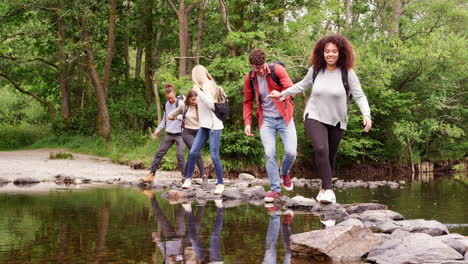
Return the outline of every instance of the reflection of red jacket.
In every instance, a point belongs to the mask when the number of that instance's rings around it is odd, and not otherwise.
[[[260,95],[258,87],[258,83],[255,71],[253,71],[252,77],[254,78],[255,86],[255,94],[250,84],[249,74],[246,75],[244,81],[244,90],[243,113],[244,125],[251,125],[253,106],[254,99],[257,103],[257,110],[256,115],[258,119],[259,124],[259,128],[261,128],[263,121],[263,117],[262,110],[260,102]],[[275,82],[271,77],[270,67],[266,67],[267,80],[267,84],[269,93],[274,90],[276,90],[280,92],[294,85],[293,84],[286,71],[281,65],[275,63],[275,74],[279,79],[282,86],[278,86]],[[294,105],[289,96],[284,102],[275,102],[275,106],[281,115],[286,121],[287,125],[292,120],[293,116],[293,109]]]

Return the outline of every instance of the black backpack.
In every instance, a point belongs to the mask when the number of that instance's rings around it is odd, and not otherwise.
[[[348,73],[347,69],[343,68],[341,68],[341,76],[343,85],[345,89],[348,100],[348,104],[350,102],[352,98],[352,93],[351,95],[349,86],[348,77]],[[319,72],[314,67],[313,72],[313,79],[312,86]]]
[[[214,113],[220,120],[225,121],[229,113],[230,109],[227,97],[223,89],[219,86],[217,86],[217,99],[218,103],[214,103]]]

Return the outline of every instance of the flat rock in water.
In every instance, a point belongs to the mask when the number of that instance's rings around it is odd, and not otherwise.
[[[266,196],[266,192],[263,186],[253,186],[243,191],[242,196],[246,197],[248,199],[262,199]]]
[[[380,204],[376,203],[354,203],[352,204],[344,204],[343,206],[346,210],[348,214],[362,213],[362,212],[370,210],[386,210],[388,209],[387,205]]]
[[[304,233],[295,234],[291,236],[291,248],[293,255],[298,257],[316,261],[331,261],[343,263],[359,262],[364,255],[381,243],[381,239],[368,228],[363,226],[345,225],[347,226],[336,226],[322,230],[313,231]]]
[[[365,211],[361,213],[358,213],[349,215],[349,218],[355,218],[361,220],[364,224],[364,225],[368,227],[373,228],[377,227],[387,222],[397,221],[402,220],[404,220],[404,217],[400,214],[390,210],[368,210],[370,211]]]
[[[461,254],[466,256],[466,253],[468,253],[468,237],[463,236],[459,234],[447,234],[449,235],[438,236],[434,238],[436,238],[445,244],[449,246],[454,249]]]
[[[239,173],[238,179],[244,181],[251,181],[256,179],[255,176],[252,175],[247,173],[241,173],[240,175]]]
[[[381,264],[408,263],[416,264],[423,263],[449,263],[452,261],[463,260],[463,256],[455,250],[433,237],[423,233],[412,233],[412,234],[405,236],[400,239],[396,238],[385,241],[384,243],[370,251],[367,257],[367,261],[374,263]]]
[[[16,179],[12,182],[15,184],[29,184],[37,183],[41,182],[37,179],[30,177],[21,177]]]
[[[338,225],[337,223],[337,226],[361,226],[363,227],[364,225],[360,220],[352,218],[346,220],[342,222],[341,221]]]
[[[330,204],[322,203],[318,202],[316,206],[312,209],[312,211],[317,213],[322,219],[332,219],[340,221],[346,219],[350,216],[348,214],[342,205],[338,203],[328,203]]]
[[[424,233],[433,236],[439,236],[448,234],[448,227],[439,222],[434,220],[412,219],[413,220],[393,221],[384,223],[378,226],[384,233],[391,233],[397,229],[400,229],[408,232],[415,233]]]
[[[232,199],[241,199],[241,194],[237,188],[225,188],[222,194],[223,198]]]
[[[300,208],[311,209],[316,206],[317,206],[317,202],[313,199],[309,198],[306,198],[302,196],[296,196],[287,201],[287,207],[292,208]]]

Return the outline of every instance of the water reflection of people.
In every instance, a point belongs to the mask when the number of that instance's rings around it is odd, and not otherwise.
[[[217,207],[217,210],[214,227],[213,228],[210,239],[210,243],[209,254],[203,245],[200,238],[200,232],[201,226],[203,219],[205,207],[201,206],[197,211],[197,215],[194,214],[192,210],[185,206],[187,213],[188,226],[188,230],[189,238],[195,253],[198,263],[222,263],[221,250],[220,241],[224,215],[223,216],[224,211],[221,200],[216,200],[215,203]]]
[[[290,225],[293,219],[293,213],[291,210],[287,210],[283,215],[283,219],[282,224],[280,220],[281,216],[281,211],[272,211],[270,218],[266,239],[265,244],[265,255],[262,263],[267,264],[275,264],[277,260],[276,246],[280,231],[281,226],[281,233],[284,247],[286,252],[284,257],[283,264],[289,264],[291,261],[290,237],[291,235]]]
[[[184,239],[186,236],[187,230],[185,220],[185,211],[183,207],[179,206],[176,213],[176,223],[174,228],[167,219],[154,196],[153,192],[149,191],[145,191],[145,193],[150,199],[154,215],[155,215],[159,227],[159,232],[153,232],[152,235],[153,240],[161,251],[164,259],[164,263],[171,263],[184,261],[184,249],[186,245]]]

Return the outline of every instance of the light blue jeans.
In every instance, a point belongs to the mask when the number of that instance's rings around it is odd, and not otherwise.
[[[201,150],[208,140],[210,140],[210,155],[214,166],[216,177],[217,175],[218,184],[223,184],[223,170],[219,154],[220,150],[220,145],[222,130],[213,130],[206,128],[200,128],[195,138],[189,153],[186,170],[186,175],[184,176],[188,179],[191,179],[195,168],[195,164]]]
[[[268,117],[264,116],[264,120],[260,131],[260,135],[264,148],[266,163],[266,168],[270,183],[271,190],[279,192],[281,191],[280,184],[280,179],[276,156],[276,141],[277,135],[279,132],[284,148],[284,155],[281,167],[281,175],[288,175],[296,158],[297,152],[297,137],[295,125],[292,119],[288,125],[282,117],[274,118],[276,117]]]

